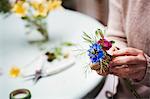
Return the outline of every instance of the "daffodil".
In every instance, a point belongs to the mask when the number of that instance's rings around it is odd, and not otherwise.
[[[16,77],[20,76],[21,71],[20,68],[19,68],[15,66],[11,68],[9,72],[9,74],[12,78],[16,78]]]
[[[35,2],[37,1],[31,3],[35,11],[35,16],[42,16],[43,17],[47,16],[48,12],[48,10],[46,6],[46,3],[44,2]]]
[[[49,12],[61,6],[62,1],[60,0],[49,0],[48,3],[48,10]]]
[[[21,1],[16,1],[18,2],[14,4],[12,10],[12,11],[22,17],[25,16],[26,16],[27,12],[27,3],[24,3],[26,2],[19,0]]]

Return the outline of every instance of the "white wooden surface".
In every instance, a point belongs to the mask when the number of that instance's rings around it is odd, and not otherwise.
[[[32,99],[74,99],[79,98],[83,96],[92,89],[100,82],[102,76],[98,76],[95,72],[90,73],[87,78],[85,76],[83,70],[83,64],[80,58],[76,58],[76,64],[72,66],[72,67],[61,73],[41,80],[35,85],[31,84],[31,81],[25,81],[18,78],[16,79],[10,78],[8,74],[8,70],[9,70],[11,66],[15,65],[18,66],[22,66],[29,62],[40,53],[36,46],[31,46],[31,45],[27,43],[26,36],[24,32],[24,24],[22,20],[13,15],[5,19],[3,19],[1,15],[0,20],[0,66],[2,74],[1,76],[0,74],[0,99],[8,99],[9,95],[9,93],[13,90],[21,88],[26,88],[30,90],[32,94]],[[48,25],[48,27],[50,34],[49,33],[51,40],[50,46],[56,43],[63,41],[72,41],[76,43],[80,44],[82,38],[81,37],[83,31],[88,32],[94,32],[98,28],[102,27],[100,23],[99,23],[95,20],[87,16],[81,14],[77,12],[70,11],[68,10],[62,9],[52,12],[48,18],[49,27]]]

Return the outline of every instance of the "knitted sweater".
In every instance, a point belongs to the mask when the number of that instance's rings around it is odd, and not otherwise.
[[[150,0],[110,0],[109,8],[109,12],[108,29],[107,33],[108,38],[116,41],[116,46],[120,48],[131,47],[139,49],[144,51],[146,59],[147,59],[147,67],[145,76],[143,80],[139,82],[133,82],[133,85],[141,96],[145,99],[150,99]],[[118,89],[117,94],[117,99],[134,99],[134,97],[128,90],[121,79],[120,78],[120,82],[117,89]]]

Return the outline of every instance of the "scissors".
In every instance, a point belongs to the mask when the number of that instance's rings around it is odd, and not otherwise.
[[[43,67],[44,67],[44,65],[38,70],[35,71],[35,73],[27,76],[25,76],[23,77],[27,80],[33,80],[34,84],[36,84],[40,79],[51,76],[57,74],[58,74],[66,70],[70,67],[74,65],[75,63],[74,61],[73,63],[59,69],[56,69],[52,71],[46,72],[45,71]]]

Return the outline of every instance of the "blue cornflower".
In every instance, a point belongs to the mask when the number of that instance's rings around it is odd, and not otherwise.
[[[103,50],[101,46],[99,44],[95,43],[94,44],[93,43],[91,47],[90,45],[90,49],[88,51],[88,56],[89,56],[91,61],[93,62],[91,63],[96,63],[101,61],[101,60],[104,56]]]

